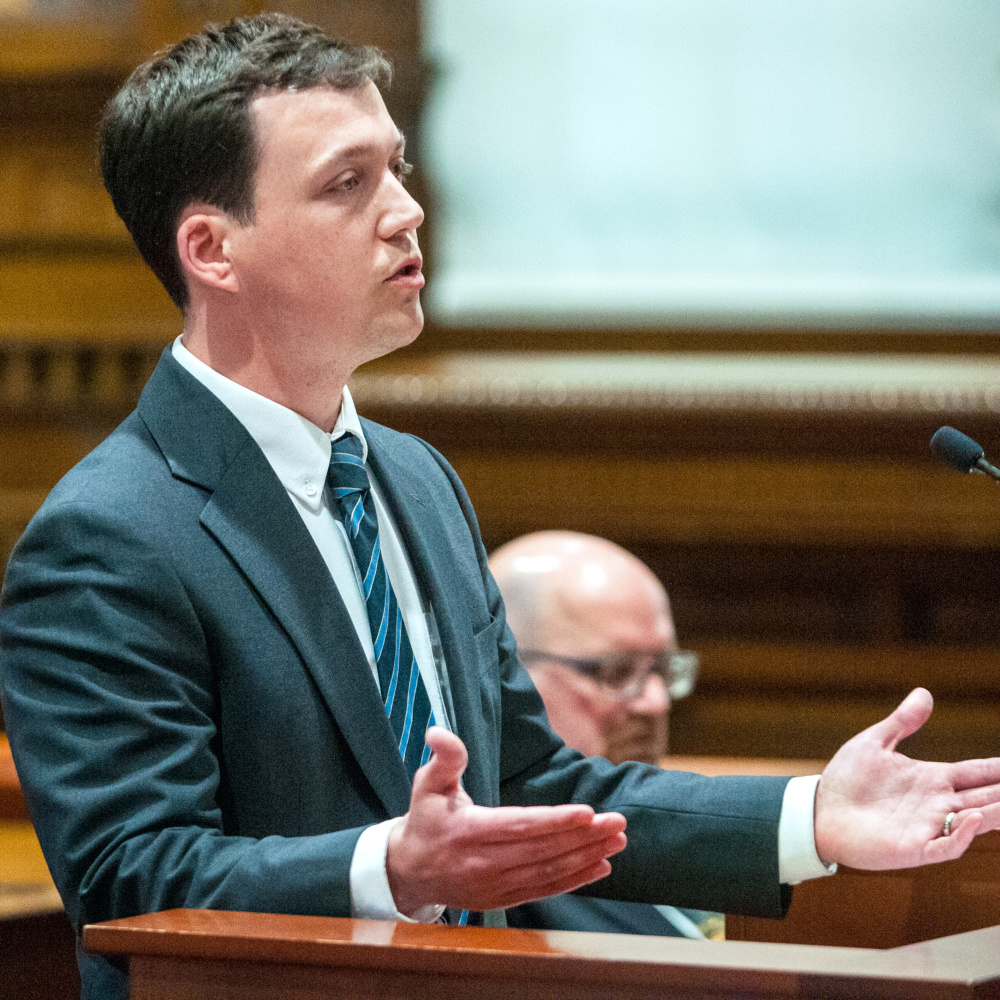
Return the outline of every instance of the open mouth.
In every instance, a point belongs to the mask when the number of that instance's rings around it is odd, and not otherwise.
[[[422,264],[422,257],[418,254],[413,254],[405,259],[397,270],[390,275],[387,281],[399,281],[405,284],[423,283],[423,276],[421,272]]]

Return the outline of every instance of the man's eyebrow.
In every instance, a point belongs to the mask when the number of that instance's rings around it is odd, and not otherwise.
[[[318,166],[322,170],[341,161],[367,155],[381,148],[381,144],[376,142],[362,142],[333,151],[319,161]],[[405,151],[405,136],[401,132],[394,148],[394,153],[401,154]]]

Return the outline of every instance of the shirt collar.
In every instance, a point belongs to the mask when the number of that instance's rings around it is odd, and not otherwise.
[[[346,433],[353,433],[361,442],[365,462],[369,450],[349,388],[344,386],[340,411],[333,432],[326,432],[296,412],[225,377],[204,363],[185,348],[179,335],[173,343],[172,354],[175,360],[206,387],[234,414],[258,445],[284,487],[305,506],[316,512],[322,507],[324,488],[333,442]]]

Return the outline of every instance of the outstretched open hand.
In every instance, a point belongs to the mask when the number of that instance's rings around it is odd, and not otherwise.
[[[827,863],[836,861],[855,868],[876,870],[913,867],[960,857],[977,833],[1000,828],[1000,758],[966,761],[952,764],[915,761],[895,751],[899,742],[919,729],[931,714],[934,702],[929,692],[918,687],[885,719],[849,740],[836,754],[823,772],[816,795],[815,829],[817,853]],[[947,814],[955,813],[948,836],[942,831]]]
[[[612,867],[606,859],[625,848],[625,817],[615,812],[596,814],[590,806],[581,804],[490,808],[476,805],[459,784],[469,757],[459,737],[437,726],[427,730],[426,738],[433,751],[430,761],[416,772],[409,810],[390,835],[385,868],[397,910],[408,915],[431,903],[475,910],[503,908],[577,888],[608,875]]]

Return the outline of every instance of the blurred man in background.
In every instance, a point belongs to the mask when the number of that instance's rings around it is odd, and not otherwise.
[[[544,701],[553,728],[570,746],[588,755],[601,755],[616,763],[632,760],[655,764],[667,753],[670,701],[690,693],[696,677],[697,656],[678,650],[668,597],[661,583],[647,566],[619,546],[600,538],[566,531],[546,531],[523,536],[496,550],[489,563],[505,601],[508,622],[517,640],[520,659],[528,669]],[[719,915],[660,906],[560,895],[508,911],[509,925],[527,928],[584,930],[700,937],[722,931]]]
[[[523,536],[496,550],[489,564],[505,601],[508,622],[517,639],[519,655],[545,702],[551,724],[568,745],[588,755],[601,755],[616,763],[631,759],[656,765],[667,752],[670,700],[685,696],[693,687],[698,662],[694,654],[679,652],[667,594],[652,570],[627,551],[604,539],[572,532],[546,531]]]

